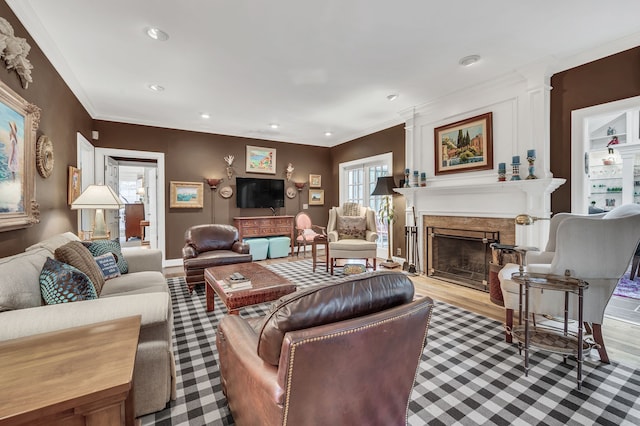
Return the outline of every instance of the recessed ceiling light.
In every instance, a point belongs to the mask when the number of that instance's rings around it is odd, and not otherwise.
[[[271,123],[270,126],[271,129],[277,129],[279,128],[279,124],[275,123]]]
[[[201,118],[205,119],[209,119],[210,118],[210,114],[205,112],[204,112],[200,114]]]
[[[470,55],[460,59],[459,64],[466,67],[472,65],[476,63],[482,58],[478,55]]]
[[[392,94],[389,94],[387,97],[387,98],[389,101],[393,101],[397,99],[400,96],[396,93]]]
[[[162,86],[157,84],[152,84],[148,86],[149,89],[156,92],[160,92],[165,90],[166,89]]]
[[[160,29],[156,27],[148,27],[144,29],[146,35],[151,38],[158,41],[165,41],[169,39],[169,35],[167,33]]]
[[[323,134],[328,137],[332,136],[332,132],[328,131],[327,131]]]

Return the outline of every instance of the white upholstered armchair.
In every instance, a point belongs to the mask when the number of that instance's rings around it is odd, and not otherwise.
[[[377,246],[376,241],[378,237],[374,210],[367,207],[357,206],[357,211],[346,217],[344,207],[332,207],[329,212],[329,218],[327,229],[330,263],[332,276],[337,259],[363,259],[368,266],[368,259],[372,259],[374,271],[376,267]]]
[[[593,333],[593,338],[599,346],[599,354],[602,362],[609,362],[602,336],[602,324],[605,309],[619,280],[627,270],[640,238],[640,205],[628,204],[614,209],[608,213],[588,216],[562,213],[553,217],[550,228],[549,242],[544,252],[528,252],[526,256],[526,272],[553,274],[563,276],[567,270],[571,276],[585,281],[590,285],[584,292],[584,320],[587,333]],[[500,271],[499,276],[506,309],[506,326],[509,330],[513,324],[513,311],[519,308],[520,286],[509,278],[518,271],[519,265],[508,264]],[[533,313],[562,316],[564,311],[564,298],[558,296],[558,292],[531,289],[529,310]],[[569,317],[577,320],[577,310],[576,297],[572,295],[569,308]]]

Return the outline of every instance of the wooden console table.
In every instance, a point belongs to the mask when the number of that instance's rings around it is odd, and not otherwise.
[[[293,255],[295,242],[294,237],[294,216],[260,216],[256,217],[234,217],[234,226],[239,230],[239,239],[255,237],[278,236],[286,236],[290,237],[290,254]]]
[[[133,371],[139,336],[140,315],[0,342],[0,425],[131,425],[135,424],[133,389]]]

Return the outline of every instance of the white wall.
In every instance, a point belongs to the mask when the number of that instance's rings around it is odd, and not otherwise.
[[[415,205],[418,216],[432,215],[470,216],[511,218],[523,212],[540,217],[550,217],[550,195],[565,179],[553,179],[549,166],[550,75],[543,66],[533,67],[511,73],[489,83],[458,92],[454,94],[403,113],[406,120],[406,168],[427,173],[427,187],[399,190],[407,197],[407,223],[413,223],[411,208]],[[492,111],[493,117],[493,169],[434,176],[435,164],[434,128],[475,116]],[[543,220],[525,229],[516,229],[516,244],[544,247],[549,226]],[[520,175],[523,180],[527,175],[526,153],[528,149],[536,149],[535,173],[540,179],[532,180],[510,181],[512,156],[519,155],[521,159]],[[498,182],[497,168],[500,161],[507,164],[507,182]],[[420,229],[420,242],[423,238],[424,231]]]

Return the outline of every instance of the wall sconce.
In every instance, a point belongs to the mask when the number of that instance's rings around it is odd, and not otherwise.
[[[223,179],[209,178],[204,179],[206,180],[212,191],[216,191],[217,190],[217,186],[223,181]]]
[[[234,160],[234,156],[232,155],[228,155],[224,157],[224,160],[227,165],[226,170],[227,176],[229,181],[232,179],[234,170],[233,171],[232,165]]]
[[[289,181],[291,180],[293,169],[294,171],[294,166],[293,168],[292,163],[288,163],[285,174],[286,176],[286,180]]]

